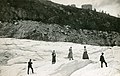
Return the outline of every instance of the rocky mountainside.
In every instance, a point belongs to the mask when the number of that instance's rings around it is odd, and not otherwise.
[[[14,23],[9,23],[7,22],[1,23],[0,34],[1,37],[7,37],[16,38],[29,39],[38,40],[51,41],[56,42],[54,41],[70,42],[85,44],[98,45],[105,45],[110,46],[108,45],[112,46],[111,45],[113,46],[116,45],[120,45],[120,37],[119,33],[115,32],[111,31],[113,32],[101,31],[80,29],[79,30],[71,29],[71,27],[69,26],[62,26],[55,24],[45,24],[41,22],[33,21],[19,21]]]
[[[120,43],[120,34],[119,36],[120,30],[119,31],[120,25],[120,18],[118,18],[111,16],[108,14],[101,12],[102,13],[95,11],[97,10],[87,10],[79,8],[57,4],[47,0],[4,0],[0,0],[0,21],[1,19],[0,28],[0,36],[3,37],[22,38],[38,40],[53,41],[60,41],[80,43],[85,44],[104,45],[119,45]]]

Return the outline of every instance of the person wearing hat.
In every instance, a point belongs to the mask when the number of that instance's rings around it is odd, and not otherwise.
[[[28,63],[28,69],[27,74],[29,74],[29,69],[33,70],[32,71],[33,74],[34,72],[32,66],[33,62],[32,64],[31,58]]]
[[[104,55],[103,51],[102,54],[100,57],[101,64],[101,68],[103,68],[103,64],[104,62],[107,68],[107,64],[105,60],[103,55]]]
[[[86,46],[84,46],[84,51],[82,59],[89,59],[88,52],[87,54]]]

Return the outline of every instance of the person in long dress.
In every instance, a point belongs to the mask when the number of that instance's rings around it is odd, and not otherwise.
[[[52,64],[55,64],[56,62],[56,55],[55,50],[53,50],[52,55]]]
[[[73,60],[73,56],[72,47],[70,47],[69,50],[68,56],[69,60]]]
[[[89,57],[87,53],[86,46],[84,46],[84,51],[82,59],[89,59]]]

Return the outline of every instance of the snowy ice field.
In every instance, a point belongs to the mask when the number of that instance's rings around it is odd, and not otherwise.
[[[38,41],[23,39],[4,38],[0,38],[0,76],[120,76],[120,47],[116,46],[112,47],[99,46],[87,45],[83,45],[74,43],[62,42],[52,42]],[[34,74],[27,75],[27,62],[30,60],[28,59],[32,59],[33,61]],[[100,68],[100,62],[99,60],[101,53],[102,52],[106,53],[104,55],[105,59],[108,64],[108,68],[107,66],[106,68],[104,64],[104,68]],[[56,64],[51,64],[51,56],[52,50],[56,50],[57,56],[57,60]],[[87,46],[87,49],[90,60],[83,60],[82,58],[83,50],[84,46]],[[74,60],[69,61],[67,58],[68,54],[69,47],[72,47],[73,48]],[[31,70],[30,71],[31,73]]]

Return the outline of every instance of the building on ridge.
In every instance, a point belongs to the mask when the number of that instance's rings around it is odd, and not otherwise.
[[[92,10],[92,5],[90,4],[84,4],[80,7],[82,7],[82,9],[87,9]]]

